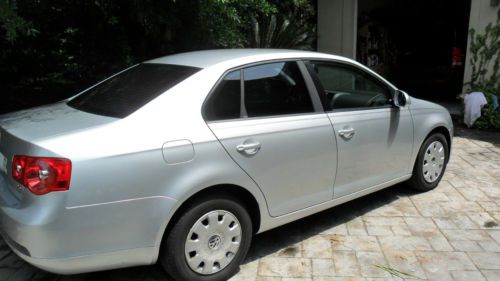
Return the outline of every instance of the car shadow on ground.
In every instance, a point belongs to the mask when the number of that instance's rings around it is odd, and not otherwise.
[[[244,264],[251,262],[262,257],[277,253],[292,257],[296,251],[301,250],[295,245],[326,230],[342,224],[361,216],[366,213],[388,204],[399,198],[414,195],[414,191],[404,184],[394,186],[324,211],[255,236],[246,260]],[[106,280],[112,281],[117,280],[165,281],[172,280],[162,269],[160,264],[91,273],[74,275],[55,275],[36,268],[23,261],[12,252],[2,239],[0,239],[0,281],[36,281],[93,281]]]
[[[295,251],[300,251],[295,245],[301,242],[335,227],[360,217],[367,213],[389,204],[394,201],[402,197],[407,197],[418,193],[403,183],[388,188],[360,198],[329,209],[258,235],[254,239],[246,261],[247,262],[281,251],[282,256],[293,256]]]
[[[476,140],[490,143],[497,147],[500,147],[500,135],[499,131],[492,131],[494,130],[487,131],[481,130],[469,129],[463,126],[455,126],[455,136],[466,138],[470,140]]]

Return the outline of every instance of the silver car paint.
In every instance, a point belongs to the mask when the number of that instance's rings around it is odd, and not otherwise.
[[[333,186],[337,165],[337,154],[334,136],[330,121],[325,113],[294,116],[250,119],[225,122],[213,122],[208,125],[224,146],[226,150],[240,167],[248,173],[262,190],[267,201],[270,214],[275,217],[331,200],[333,196]],[[249,155],[244,152],[237,151],[237,146],[248,141],[260,143],[261,147],[260,151],[254,155]]]
[[[335,183],[335,197],[341,197],[377,184],[381,184],[395,178],[408,174],[408,166],[410,162],[412,150],[407,148],[413,143],[413,129],[411,116],[407,106],[399,108],[387,108],[353,111],[335,112],[329,114],[336,132],[339,158],[338,174]],[[354,129],[354,135],[348,139],[340,135],[339,131],[347,128]]]
[[[304,156],[302,148],[314,154],[310,162],[317,168],[320,161],[327,161],[321,169],[334,171],[336,164],[336,138],[325,114],[237,121],[233,123],[205,123],[201,111],[204,100],[213,86],[227,70],[257,62],[284,59],[320,58],[353,64],[378,77],[392,87],[386,80],[357,63],[341,57],[309,52],[272,50],[221,50],[180,54],[150,61],[157,63],[177,63],[205,68],[174,87],[125,119],[117,119],[85,113],[69,108],[63,103],[0,117],[0,152],[11,161],[14,154],[65,157],[72,160],[73,168],[70,191],[36,196],[19,187],[10,176],[10,166],[6,174],[0,172],[0,227],[7,242],[20,256],[33,264],[49,271],[61,273],[74,273],[154,263],[158,257],[160,243],[168,222],[182,204],[197,192],[214,185],[240,186],[252,194],[259,206],[260,224],[259,233],[408,179],[420,145],[430,131],[438,126],[443,126],[452,133],[452,124],[447,111],[439,106],[412,98],[407,110],[403,107],[401,117],[414,119],[413,126],[399,126],[394,141],[399,153],[411,153],[410,159],[401,159],[397,163],[410,162],[396,171],[390,171],[373,182],[367,182],[365,189],[351,190],[339,188],[339,197],[333,198],[337,191],[333,186],[334,172],[311,182],[315,191],[314,196],[294,199],[288,194],[290,190],[275,190],[267,184],[260,186],[258,176],[254,180],[239,166],[234,146],[248,138],[267,136],[258,155],[264,158],[269,138],[273,154],[280,141],[268,133],[277,128],[286,136],[291,129],[298,128],[324,136],[329,139],[316,140],[321,147],[334,146],[324,155],[320,156],[310,149],[288,143],[285,148],[297,156]],[[269,175],[264,177],[270,184],[290,184],[289,179],[274,179]],[[354,120],[356,115],[341,118],[329,113],[333,123]],[[235,123],[248,125],[260,133],[234,127]],[[286,164],[295,172],[299,166],[299,162]],[[316,123],[312,130],[305,128],[306,121]],[[217,138],[219,134],[225,139],[226,150]],[[31,256],[20,250],[19,244],[27,248]],[[192,155],[186,147],[187,142],[192,143]],[[295,196],[301,195],[301,191],[294,187]],[[282,193],[281,202],[271,205],[272,200],[279,200]],[[270,123],[271,119],[288,125]],[[176,145],[180,146],[181,152],[175,153]],[[33,119],[31,112],[41,117]],[[286,171],[285,163],[279,170]],[[266,169],[277,169],[268,164]],[[336,177],[344,172],[339,170]],[[356,134],[363,135],[359,129]]]
[[[453,123],[449,112],[442,106],[423,100],[411,97],[411,103],[409,107],[412,115],[414,128],[414,143],[411,163],[414,163],[421,145],[429,134],[435,129],[439,127],[445,128],[449,131],[449,136],[453,137],[454,133],[453,128]],[[451,151],[452,143],[448,143],[450,149]],[[412,165],[409,169],[413,169]]]

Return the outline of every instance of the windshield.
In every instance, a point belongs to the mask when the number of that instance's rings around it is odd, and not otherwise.
[[[179,83],[199,70],[199,68],[175,65],[144,63],[135,66],[89,89],[70,101],[69,100],[68,105],[79,110],[96,114],[119,118],[123,118],[129,115],[172,87]]]

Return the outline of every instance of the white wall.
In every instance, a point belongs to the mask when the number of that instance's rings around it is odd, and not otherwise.
[[[476,34],[480,34],[484,33],[484,28],[490,23],[495,23],[497,19],[497,12],[500,6],[492,7],[490,4],[491,0],[471,0],[471,7],[469,25],[469,30],[472,28],[476,30]],[[468,41],[466,57],[465,62],[464,79],[464,83],[470,81],[472,72],[472,66],[470,63],[470,35]],[[492,67],[493,63],[491,63],[490,68]],[[463,91],[467,90],[465,87]]]
[[[318,51],[333,54],[340,55],[355,59],[356,53],[357,19],[357,0],[318,0]]]

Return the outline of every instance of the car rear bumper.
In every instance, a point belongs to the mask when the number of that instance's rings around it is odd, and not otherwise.
[[[5,241],[13,251],[14,253],[27,262],[43,270],[54,273],[61,274],[74,274],[112,269],[134,266],[152,264],[155,260],[151,258],[157,253],[157,247],[140,248],[124,250],[81,256],[66,258],[36,258],[26,255],[25,253],[18,250],[18,245],[12,244],[12,241],[4,236]]]
[[[38,201],[25,206],[7,203],[6,199],[8,191],[0,184],[0,233],[5,241],[18,256],[37,267],[52,272],[62,274],[70,274],[111,269],[139,265],[153,264],[157,258],[163,229],[173,207],[177,201],[170,198],[161,196],[135,199],[72,207],[65,207],[65,192],[56,192],[38,197]]]

